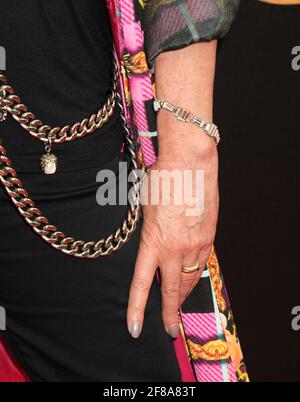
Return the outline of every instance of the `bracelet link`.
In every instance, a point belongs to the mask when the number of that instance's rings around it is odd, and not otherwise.
[[[191,118],[191,122],[201,128],[204,129],[207,124],[210,124],[205,122],[204,121],[196,116],[192,115]]]
[[[174,113],[175,109],[174,105],[173,105],[170,103],[166,101],[163,101],[161,105],[161,107],[171,112],[172,113]]]
[[[177,119],[184,122],[188,122],[190,119],[191,113],[187,110],[183,108],[179,107],[175,109],[175,113],[174,114]]]
[[[204,126],[205,131],[210,135],[212,135],[214,130],[214,125],[213,125],[210,123],[206,123]]]

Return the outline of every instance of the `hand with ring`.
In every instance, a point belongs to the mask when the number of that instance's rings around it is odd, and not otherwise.
[[[209,258],[214,238],[218,212],[218,201],[217,170],[214,163],[211,168],[205,168],[206,179],[205,190],[205,205],[204,212],[198,216],[189,216],[185,214],[186,207],[182,205],[143,205],[143,223],[138,254],[133,278],[130,291],[127,316],[128,330],[134,338],[140,337],[144,318],[144,312],[150,289],[158,267],[160,271],[162,300],[162,315],[166,331],[173,338],[177,338],[179,329],[178,320],[178,310],[184,301],[199,281]],[[168,163],[157,162],[147,175],[151,175],[155,169],[167,169]]]
[[[175,170],[182,177],[188,171],[194,179],[197,172],[203,172],[203,207],[201,212],[192,216],[187,212],[191,207],[184,198],[180,204],[173,201],[181,190],[175,186],[162,183],[161,187],[173,202],[165,205],[159,193],[157,203],[142,203],[143,222],[138,253],[128,301],[127,318],[128,331],[134,338],[138,338],[142,331],[146,303],[157,269],[159,269],[162,300],[162,316],[165,329],[172,338],[176,338],[179,332],[178,311],[188,296],[198,283],[209,258],[215,236],[219,203],[218,180],[218,156],[215,141],[200,128],[189,122],[181,122],[167,110],[162,109],[157,112],[158,157],[147,173],[146,187],[150,196],[153,190],[151,180],[157,172],[165,171],[171,173]],[[157,98],[162,99],[191,111],[206,121],[213,121],[212,111],[213,89],[217,41],[195,43],[177,50],[160,53],[155,59],[155,85]],[[192,179],[192,195],[197,194],[198,183]]]

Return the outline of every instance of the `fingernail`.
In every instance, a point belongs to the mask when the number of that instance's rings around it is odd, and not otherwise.
[[[140,326],[139,322],[135,321],[132,323],[131,330],[132,331],[130,331],[133,338],[138,338],[140,334],[141,330],[141,326]]]
[[[173,338],[177,338],[178,337],[179,329],[179,325],[177,324],[173,324],[175,325],[171,325],[167,330],[168,334]]]

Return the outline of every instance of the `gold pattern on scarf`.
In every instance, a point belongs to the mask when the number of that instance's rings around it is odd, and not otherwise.
[[[133,55],[129,53],[124,53],[122,57],[122,63],[129,78],[136,74],[143,74],[148,72],[149,70],[146,59],[146,56],[144,51],[140,51]]]
[[[129,83],[129,79],[133,77],[133,75],[143,74],[149,72],[149,70],[146,59],[145,53],[144,51],[140,51],[133,55],[127,52],[122,55],[121,62],[120,71],[123,79],[124,89],[126,104],[129,107],[132,103],[131,93]]]
[[[214,290],[218,306],[221,312],[224,312],[226,309],[226,302],[222,294],[222,291],[223,285],[220,273],[220,268],[214,247],[213,246],[210,256],[209,260],[207,264]]]
[[[227,342],[222,340],[217,340],[211,341],[203,345],[200,345],[188,339],[187,341],[192,359],[195,360],[215,361],[226,360],[230,358],[230,351]]]

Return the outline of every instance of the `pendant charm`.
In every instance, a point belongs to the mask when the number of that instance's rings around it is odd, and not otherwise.
[[[50,175],[56,173],[57,169],[58,161],[57,156],[52,153],[51,152],[52,148],[52,144],[50,139],[48,139],[48,143],[45,147],[46,154],[42,155],[41,160],[41,165],[42,169],[45,174]]]
[[[47,154],[42,155],[41,160],[41,166],[44,173],[48,175],[56,173],[58,161],[56,156],[55,155],[51,153],[47,153]]]

